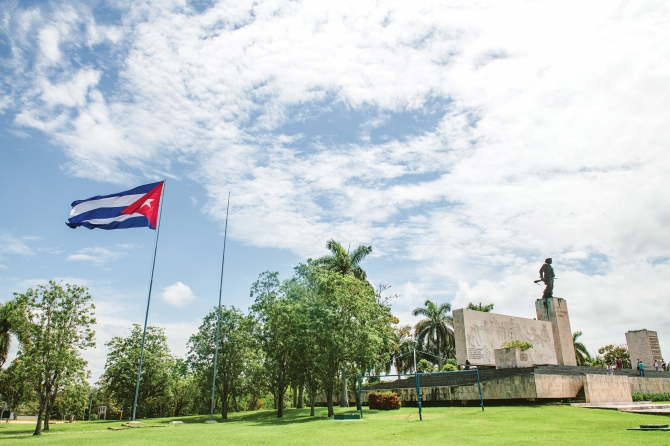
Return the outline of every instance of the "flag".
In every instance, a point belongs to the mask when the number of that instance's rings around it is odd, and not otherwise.
[[[164,181],[137,187],[128,191],[102,196],[97,196],[84,200],[73,201],[70,217],[66,223],[69,227],[74,228],[81,226],[91,229],[98,228],[107,230],[140,227],[147,227],[156,230]]]

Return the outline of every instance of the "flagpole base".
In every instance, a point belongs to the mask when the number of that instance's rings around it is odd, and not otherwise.
[[[205,420],[204,424],[218,424],[218,422],[217,421],[213,419],[210,419],[206,421]]]

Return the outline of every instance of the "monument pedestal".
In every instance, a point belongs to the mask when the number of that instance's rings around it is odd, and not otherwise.
[[[535,302],[537,319],[551,323],[558,364],[562,365],[577,366],[573,341],[568,312],[567,303],[564,299],[556,297],[539,299]]]
[[[657,332],[649,330],[643,329],[641,330],[634,330],[628,331],[625,335],[631,362],[631,367],[636,370],[638,358],[644,363],[647,370],[652,370],[655,359],[660,363],[663,357],[660,349],[660,345],[658,339]]]

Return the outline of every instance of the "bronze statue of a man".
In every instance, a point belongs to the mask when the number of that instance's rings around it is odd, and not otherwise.
[[[553,296],[554,281],[555,277],[554,271],[551,265],[552,263],[552,258],[547,258],[539,271],[540,277],[540,281],[544,282],[546,286],[543,295],[543,299],[552,298]]]

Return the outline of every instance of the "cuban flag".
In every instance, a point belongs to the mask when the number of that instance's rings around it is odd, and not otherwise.
[[[82,226],[92,229],[97,228],[108,230],[141,227],[147,227],[156,230],[164,181],[137,187],[128,191],[102,196],[97,196],[83,200],[74,201],[67,224],[71,228]]]

